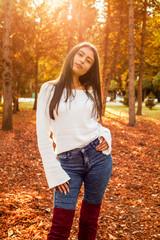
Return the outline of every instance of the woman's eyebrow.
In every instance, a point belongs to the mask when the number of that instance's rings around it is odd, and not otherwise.
[[[90,56],[86,56],[91,59],[92,62],[93,60]],[[78,51],[82,52],[84,54],[86,53],[81,50]]]

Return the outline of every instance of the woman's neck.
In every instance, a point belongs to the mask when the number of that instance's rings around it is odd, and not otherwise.
[[[75,88],[79,88],[82,87],[82,86],[79,80],[79,76],[75,75],[73,75],[73,83]]]

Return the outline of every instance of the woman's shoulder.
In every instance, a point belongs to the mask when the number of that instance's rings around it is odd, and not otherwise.
[[[45,82],[41,85],[40,92],[43,92],[48,90],[48,91],[52,89],[54,85],[55,86],[58,82],[57,78],[56,80],[53,80]]]
[[[55,84],[56,86],[57,80],[52,80],[50,81],[45,82],[41,85],[39,93],[40,97],[42,95],[46,95],[47,93],[47,95],[51,93],[49,92],[54,90],[54,88]]]
[[[59,82],[59,79],[54,79],[56,80],[53,80],[45,82],[47,84],[54,86]]]

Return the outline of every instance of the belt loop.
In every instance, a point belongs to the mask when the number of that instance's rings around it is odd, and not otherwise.
[[[71,151],[68,151],[67,154],[68,159],[69,158],[71,154]]]
[[[90,143],[93,148],[94,146],[94,142],[93,141]]]

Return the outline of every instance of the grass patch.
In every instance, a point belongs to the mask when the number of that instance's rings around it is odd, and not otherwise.
[[[33,107],[34,103],[32,102],[20,102],[19,105],[19,109],[33,109]]]
[[[34,103],[32,102],[19,102],[19,110],[24,109],[29,109],[27,110],[32,109],[33,109],[33,107]],[[0,104],[0,113],[4,112],[3,111],[3,104]]]
[[[119,117],[127,117],[128,119],[128,114],[129,108],[123,105],[112,105],[110,104],[106,106],[106,115],[107,113],[107,112],[111,112],[113,114],[117,115]],[[151,120],[155,119],[160,120],[160,107],[158,106],[154,106],[152,110],[151,110],[145,106],[142,106],[142,116],[143,117],[149,120]],[[135,112],[137,111],[137,107],[135,107]],[[137,116],[137,117],[141,117],[141,116]]]

